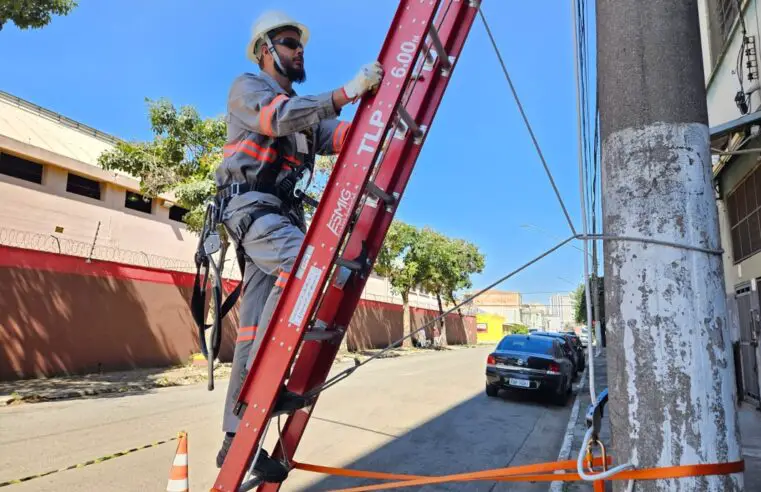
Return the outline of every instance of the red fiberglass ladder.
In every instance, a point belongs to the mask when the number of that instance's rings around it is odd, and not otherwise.
[[[241,390],[236,411],[241,418],[238,430],[212,490],[228,492],[252,489],[254,484],[240,486],[247,472],[247,464],[257,451],[270,418],[277,394],[288,376],[287,389],[303,395],[324,383],[374,263],[473,22],[480,2],[476,0],[401,0],[380,53],[379,60],[386,72],[376,95],[366,95],[362,100],[295,263],[296,269],[287,282],[252,366]],[[315,403],[313,399],[310,406],[291,413],[272,457],[290,462],[302,437]],[[262,483],[259,490],[279,490],[280,483]]]

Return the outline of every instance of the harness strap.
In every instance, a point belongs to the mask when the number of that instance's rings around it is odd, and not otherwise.
[[[213,375],[213,363],[220,350],[222,336],[221,323],[224,318],[236,303],[243,289],[245,274],[245,253],[241,243],[243,237],[248,229],[255,221],[264,216],[275,213],[282,213],[281,209],[273,206],[257,208],[246,217],[245,222],[238,230],[238,237],[234,238],[236,245],[236,254],[242,278],[238,284],[223,302],[222,297],[223,287],[220,269],[210,254],[205,251],[204,241],[216,229],[216,222],[212,216],[214,212],[211,205],[207,210],[204,226],[195,259],[197,268],[191,300],[191,312],[198,329],[199,345],[208,365],[208,388],[211,392],[214,388]],[[214,284],[212,288],[212,306],[213,320],[210,325],[205,322],[206,295],[210,268],[214,271]],[[211,327],[211,347],[207,346],[205,334]]]

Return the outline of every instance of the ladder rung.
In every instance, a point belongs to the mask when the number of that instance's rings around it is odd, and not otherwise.
[[[451,64],[447,53],[446,53],[443,45],[436,29],[432,25],[428,33],[432,41],[433,46],[436,52],[441,63],[442,70],[447,71],[451,68]]]
[[[253,490],[257,487],[262,483],[261,479],[257,477],[256,477],[242,484],[238,490],[238,492],[247,492]]]
[[[355,272],[363,271],[363,265],[359,262],[355,260],[349,260],[342,258],[337,258],[335,262],[336,265],[343,267]]]
[[[396,201],[395,197],[387,193],[371,181],[367,184],[366,188],[368,193],[378,198],[384,202],[388,206],[395,205]]]
[[[418,124],[414,120],[404,107],[398,107],[398,113],[399,117],[415,138],[420,138],[423,134],[423,132]]]
[[[304,334],[304,341],[329,341],[334,339],[340,336],[342,332],[338,330],[332,330],[328,331],[309,331]]]

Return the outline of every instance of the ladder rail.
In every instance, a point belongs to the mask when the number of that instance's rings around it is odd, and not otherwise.
[[[264,333],[258,353],[245,380],[238,400],[242,413],[238,430],[212,490],[231,492],[237,491],[247,470],[247,463],[262,436],[273,405],[302,340],[305,329],[332,269],[338,252],[347,234],[348,224],[364,191],[380,148],[381,137],[387,133],[392,123],[391,117],[411,79],[410,65],[414,65],[421,55],[427,30],[441,0],[401,0],[380,53],[379,60],[386,70],[386,75],[376,94],[367,96],[362,101],[346,138],[346,144],[329,179],[320,205],[317,209],[312,225],[307,232],[294,265],[295,269],[286,284],[268,327]]]
[[[449,53],[454,55],[450,63],[440,65],[441,71],[431,72],[430,79],[418,81],[420,88],[416,87],[408,101],[408,108],[421,124],[430,127],[437,111],[449,81],[449,76],[461,52],[477,12],[475,8],[462,7],[449,18],[444,18],[439,30]],[[404,142],[392,141],[373,181],[400,201],[423,144],[408,139]],[[305,344],[295,364],[289,383],[290,390],[303,393],[323,384],[326,380],[340,345],[340,341],[331,345]],[[349,238],[345,253],[350,257],[352,253],[358,252],[362,242],[366,241],[371,262],[376,257],[396,211],[383,208],[379,202],[375,207],[365,205]],[[317,315],[318,319],[335,319],[333,326],[341,327],[344,336],[360,298],[367,278],[354,275],[343,290],[332,285]],[[276,446],[273,456],[279,459],[292,460],[316,404],[316,400],[311,407],[296,412],[288,417],[280,440]],[[262,484],[260,491],[279,491],[279,484]],[[338,305],[338,309],[329,309]]]

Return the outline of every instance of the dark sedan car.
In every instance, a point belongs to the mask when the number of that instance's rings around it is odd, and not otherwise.
[[[571,340],[572,344],[576,349],[579,354],[581,363],[580,366],[580,370],[584,371],[585,365],[585,348],[583,343],[581,337],[574,332],[570,332],[566,331],[561,333]]]
[[[486,374],[486,395],[496,397],[500,388],[536,391],[550,394],[558,405],[565,405],[572,390],[572,382],[574,378],[573,364],[561,348],[560,341],[555,338],[530,335],[507,335],[500,341],[495,350],[487,357]]]
[[[575,371],[581,373],[585,367],[585,360],[583,347],[574,343],[573,336],[566,333],[550,332],[537,332],[533,335],[552,337],[565,341],[562,343],[564,351],[568,352],[573,361],[575,367]]]

